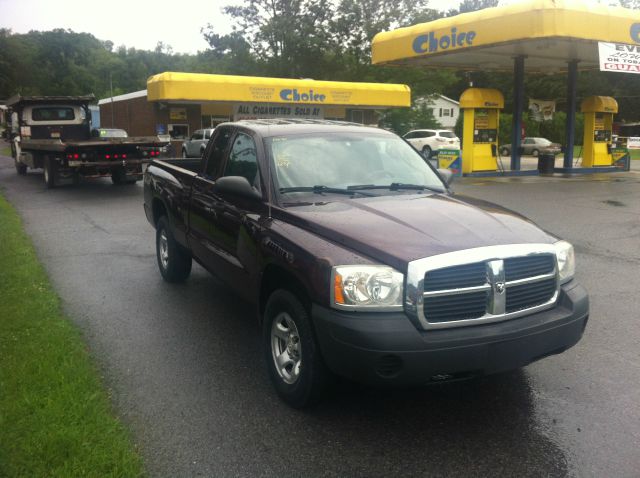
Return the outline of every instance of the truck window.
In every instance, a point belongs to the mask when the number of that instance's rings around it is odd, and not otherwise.
[[[32,121],[71,121],[75,119],[74,109],[69,107],[40,107],[38,108],[33,108],[32,113]]]
[[[223,176],[243,176],[253,185],[257,188],[257,175],[258,169],[255,143],[249,135],[240,132],[236,137],[230,152],[228,160],[224,171]]]
[[[229,129],[225,129],[214,136],[213,143],[211,146],[204,173],[205,176],[211,178],[215,178],[223,159],[231,138],[233,130]]]

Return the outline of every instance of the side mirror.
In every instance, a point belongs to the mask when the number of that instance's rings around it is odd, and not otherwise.
[[[447,186],[450,186],[453,181],[454,177],[454,176],[451,170],[447,169],[437,169],[437,170],[441,177],[444,181]]]
[[[215,192],[224,195],[231,195],[241,197],[252,200],[258,201],[262,200],[262,195],[257,190],[253,188],[245,177],[239,176],[226,176],[218,179],[215,183],[213,190]]]

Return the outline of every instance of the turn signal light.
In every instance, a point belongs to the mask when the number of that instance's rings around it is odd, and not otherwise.
[[[334,279],[334,299],[335,303],[340,304],[345,304],[345,301],[343,293],[343,289],[342,276],[338,273],[336,273]]]

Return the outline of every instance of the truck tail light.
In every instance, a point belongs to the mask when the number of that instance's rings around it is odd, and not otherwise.
[[[124,160],[125,158],[126,160],[127,156],[126,154],[122,154],[121,156]]]
[[[105,159],[111,159],[111,155],[107,154],[105,155]]]
[[[79,159],[79,153],[78,155],[77,153],[73,155],[74,160],[75,159]]]
[[[119,155],[118,154],[114,154],[114,159],[118,159],[119,157]]]

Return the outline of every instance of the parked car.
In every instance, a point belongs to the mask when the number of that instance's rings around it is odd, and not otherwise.
[[[210,128],[206,129],[196,130],[190,138],[182,144],[182,158],[195,157],[201,157],[214,130],[214,128]]]
[[[561,145],[553,142],[545,138],[535,137],[527,137],[522,140],[521,146],[522,148],[522,155],[529,155],[538,156],[541,150],[555,150],[560,151]],[[507,144],[500,147],[500,154],[503,156],[510,156],[512,147],[511,144]]]
[[[454,133],[448,130],[427,129],[411,130],[403,136],[412,146],[422,153],[424,157],[428,159],[435,153],[441,149],[460,149],[460,140]]]
[[[263,334],[264,355],[275,390],[290,405],[302,408],[318,400],[334,373],[364,383],[394,386],[419,385],[457,380],[514,369],[568,349],[580,340],[589,316],[588,293],[574,280],[575,260],[572,245],[549,234],[521,216],[494,204],[450,193],[451,171],[433,169],[415,149],[393,133],[376,128],[319,121],[312,123],[278,119],[219,124],[203,159],[154,159],[144,175],[144,210],[154,228],[159,272],[167,282],[183,282],[190,274],[193,259],[225,282],[242,298],[252,303]],[[237,374],[250,364],[238,364]]]

